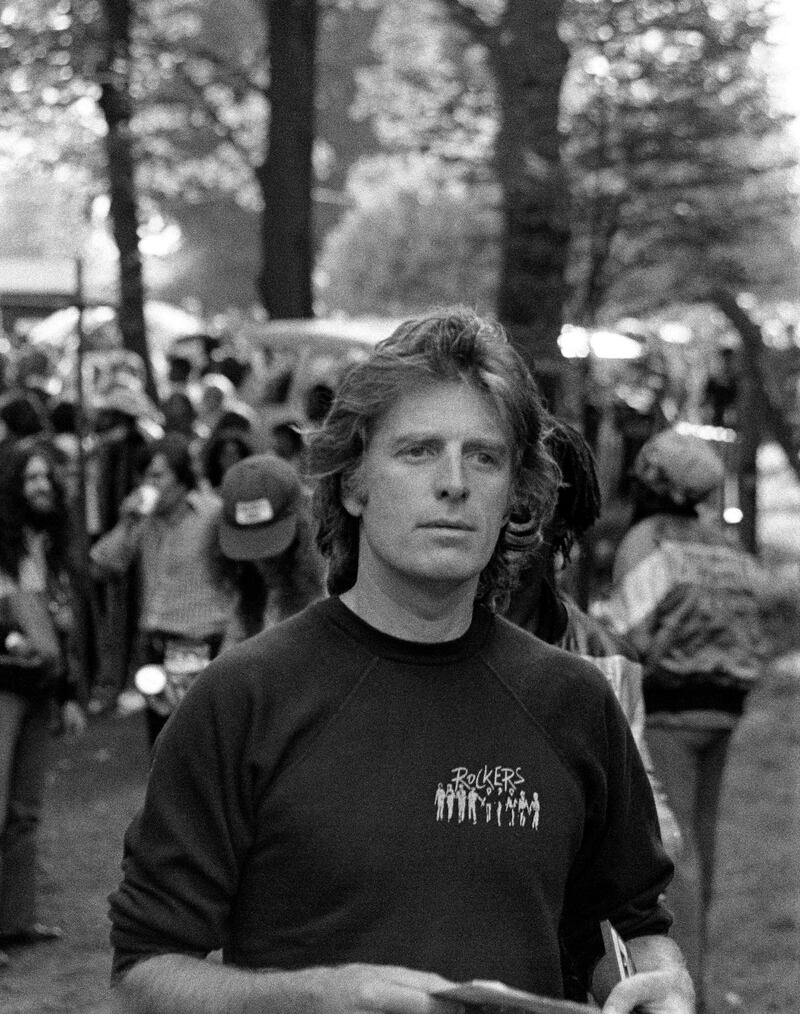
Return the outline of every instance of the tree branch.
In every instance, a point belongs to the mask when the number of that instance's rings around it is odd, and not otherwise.
[[[800,458],[796,440],[778,399],[768,385],[762,362],[763,336],[760,328],[739,305],[731,292],[724,289],[716,289],[711,294],[711,298],[714,303],[731,322],[741,337],[743,351],[748,370],[763,399],[764,417],[766,424],[783,450],[796,477],[800,480]]]
[[[250,160],[250,153],[237,137],[235,131],[220,118],[216,110],[208,103],[203,92],[203,87],[196,82],[187,71],[184,64],[179,64],[177,70],[180,77],[184,82],[201,100],[204,112],[212,123],[218,128],[224,140],[233,147],[244,163],[252,167]]]
[[[205,60],[221,73],[227,83],[247,90],[258,91],[268,97],[269,87],[261,83],[245,69],[229,60],[217,52],[207,47],[193,44],[189,47],[184,45],[182,52],[187,60],[194,59]],[[166,52],[173,56],[178,54],[175,44],[165,37],[155,34],[149,40],[137,40],[137,47],[152,54]],[[185,61],[177,61],[186,78],[183,69]]]
[[[468,35],[475,41],[488,47],[491,43],[494,35],[494,28],[479,15],[473,7],[459,0],[439,0],[455,23],[465,30]]]

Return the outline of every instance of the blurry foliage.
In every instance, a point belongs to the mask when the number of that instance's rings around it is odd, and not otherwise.
[[[769,0],[567,0],[562,31],[572,53],[562,98],[563,158],[568,169],[573,210],[569,317],[590,320],[701,297],[710,282],[763,292],[796,282],[797,194],[790,185],[795,156],[787,148],[781,118],[771,107],[767,81]],[[498,97],[487,48],[452,15],[456,5],[445,0],[385,0],[373,43],[377,62],[357,72],[360,88],[352,115],[370,120],[386,152],[417,168],[388,174],[386,161],[356,169],[351,182],[352,207],[325,245],[320,258],[320,302],[346,311],[444,301],[457,283],[466,286],[459,297],[484,301],[496,284],[499,261],[498,189],[492,163],[498,120]],[[131,65],[137,180],[144,197],[195,200],[224,190],[245,206],[259,206],[253,170],[263,158],[269,111],[263,18],[252,0],[213,5],[205,0],[138,0]],[[103,120],[98,110],[98,69],[102,62],[100,6],[95,0],[6,0],[0,3],[0,172],[51,175],[97,192],[104,189]],[[505,0],[473,0],[458,5],[489,30],[498,24]],[[346,7],[381,6],[381,0],[351,0]],[[435,230],[442,228],[438,257],[432,257]],[[332,161],[320,145],[320,167]],[[395,245],[404,254],[399,272]]]
[[[132,126],[139,143],[141,186],[148,192],[195,201],[210,193],[230,193],[244,206],[258,207],[259,199],[253,171],[263,159],[268,119],[268,76],[263,22],[254,4],[244,0],[217,5],[193,0],[150,0],[137,6],[142,16],[135,57],[136,75],[134,90],[137,111]]]
[[[790,149],[783,117],[773,108],[768,80],[770,3],[763,0],[567,0],[562,30],[572,54],[562,96],[563,159],[570,179],[572,237],[567,318],[589,322],[704,297],[712,283],[771,292],[788,291],[797,284],[797,230],[796,153]],[[493,177],[492,157],[498,113],[496,91],[484,49],[447,15],[449,5],[439,0],[388,4],[373,43],[381,58],[378,66],[360,74],[359,113],[371,116],[384,146],[397,154],[428,153],[437,169],[475,191],[472,200],[480,205]],[[326,262],[326,274],[348,306],[336,274],[348,269]],[[469,250],[451,250],[451,259],[469,258]],[[493,271],[498,258],[487,256],[483,263]],[[360,288],[352,293],[353,306],[362,298]]]
[[[145,195],[196,199],[209,192],[233,193],[246,204],[256,200],[251,168],[262,158],[267,116],[264,43],[259,14],[248,0],[217,6],[195,0],[142,0],[135,4],[130,66],[104,67],[105,30],[99,2],[63,0],[11,0],[0,7],[0,127],[5,140],[0,147],[0,169],[10,172],[21,164],[94,180],[94,190],[103,190],[104,157],[100,141],[106,130],[98,105],[101,75],[111,72],[128,81],[135,112],[131,125],[137,162],[137,182]]]
[[[485,48],[474,43],[462,30],[455,28],[442,3],[437,0],[398,0],[386,6],[373,38],[373,47],[381,59],[375,64],[358,72],[359,93],[354,109],[355,116],[371,116],[378,137],[387,151],[414,151],[430,153],[459,173],[485,177],[488,172],[497,125],[498,113],[492,78]]]
[[[465,187],[443,172],[431,156],[411,158],[379,156],[363,162],[351,176],[349,189],[354,203],[324,243],[316,273],[318,312],[401,316],[441,304],[462,302],[486,312],[492,309],[501,226],[496,189]]]
[[[572,318],[591,324],[602,308],[604,318],[677,300],[702,299],[713,285],[769,291],[797,282],[796,253],[797,192],[792,183],[797,154],[789,149],[783,116],[774,109],[768,80],[770,0],[625,0],[568,0],[565,33],[573,55],[564,95],[565,161],[570,171],[573,207]]]
[[[353,205],[324,241],[316,274],[318,308],[325,312],[403,314],[441,303],[462,301],[488,309],[493,306],[499,266],[501,229],[500,196],[491,164],[497,121],[496,98],[485,51],[454,25],[439,0],[399,0],[385,5],[371,42],[379,60],[357,72],[358,91],[352,114],[368,118],[387,155],[361,159],[350,172],[348,190]]]

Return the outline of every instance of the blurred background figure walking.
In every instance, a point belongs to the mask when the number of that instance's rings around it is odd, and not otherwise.
[[[704,981],[708,914],[713,895],[718,810],[730,740],[745,707],[746,696],[763,671],[765,648],[759,601],[763,577],[755,559],[730,539],[710,510],[703,514],[701,505],[720,487],[724,476],[723,464],[709,444],[696,436],[667,429],[644,444],[635,461],[632,479],[633,512],[631,526],[619,546],[615,560],[609,613],[618,631],[631,639],[643,660],[648,745],[677,816],[685,843],[667,899],[675,915],[673,934],[686,957],[697,991],[699,1012],[704,1011]]]

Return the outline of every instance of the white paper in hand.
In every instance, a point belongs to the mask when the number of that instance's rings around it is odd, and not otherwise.
[[[432,992],[434,997],[474,1006],[491,1006],[499,1008],[523,1010],[539,1014],[586,1014],[588,1006],[571,1001],[541,996],[512,988],[500,982],[484,980],[473,980],[455,986]]]

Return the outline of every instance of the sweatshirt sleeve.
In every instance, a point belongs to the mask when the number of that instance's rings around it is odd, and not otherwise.
[[[570,956],[586,971],[602,952],[599,922],[608,918],[624,938],[667,933],[672,918],[660,899],[673,874],[673,865],[662,845],[654,799],[640,755],[624,717],[613,695],[608,695],[605,709],[606,744],[598,753],[604,785],[593,793],[596,800],[589,813],[583,842],[568,881],[562,925],[562,938]]]
[[[231,674],[223,658],[210,665],[163,730],[155,749],[143,808],[124,836],[123,879],[117,891],[110,896],[111,940],[114,950],[112,981],[117,979],[135,963],[158,953],[177,953],[200,956],[225,946],[229,914],[237,889],[239,869],[252,837],[246,780],[241,777],[246,767],[247,713],[246,695],[225,690]],[[223,708],[215,698],[221,691],[225,696]]]

